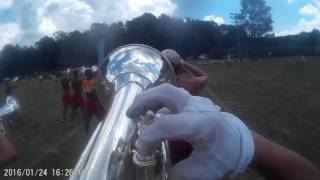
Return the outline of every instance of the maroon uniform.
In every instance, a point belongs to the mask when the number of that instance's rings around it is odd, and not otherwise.
[[[71,98],[73,108],[75,108],[75,109],[79,107],[82,109],[86,108],[85,107],[85,103],[84,100],[82,96],[82,89],[81,91],[82,85],[82,81],[80,80],[72,80],[71,83],[71,85],[73,89],[73,94]]]
[[[66,105],[70,105],[72,104],[70,91],[69,84],[69,80],[67,78],[63,78],[61,81],[61,84],[63,91],[62,99],[64,104]]]

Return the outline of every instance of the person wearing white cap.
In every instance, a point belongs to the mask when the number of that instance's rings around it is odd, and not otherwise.
[[[176,51],[172,49],[166,49],[162,51],[162,54],[170,61],[174,68],[176,76],[176,81],[172,83],[174,85],[178,87],[182,87],[183,88],[193,95],[198,95],[201,90],[206,86],[208,79],[208,75],[203,71],[197,67],[190,64],[184,61]]]
[[[137,96],[130,107],[127,112],[127,116],[133,119],[145,114],[149,110],[156,112],[161,108],[165,107],[169,110],[157,119],[154,123],[145,128],[139,135],[136,147],[139,154],[145,156],[150,155],[161,141],[165,139],[171,140],[178,139],[182,139],[191,143],[194,149],[190,157],[179,162],[173,166],[171,179],[176,180],[217,180],[226,177],[234,177],[245,171],[250,166],[269,179],[285,180],[294,179],[301,180],[320,179],[320,174],[318,168],[304,158],[293,151],[274,143],[249,129],[240,119],[229,113],[221,111],[220,107],[216,105],[210,100],[206,98],[192,95],[184,89],[175,87],[169,84],[165,84],[145,91]]]

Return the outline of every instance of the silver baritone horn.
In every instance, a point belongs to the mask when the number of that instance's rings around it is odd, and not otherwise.
[[[160,52],[153,48],[143,45],[126,45],[115,50],[108,55],[104,60],[103,64],[100,65],[98,73],[98,91],[99,99],[109,110],[108,114],[104,121],[99,124],[91,137],[78,162],[69,180],[137,180],[170,179],[170,170],[171,164],[167,141],[162,142],[150,156],[143,157],[138,154],[135,149],[135,144],[137,139],[137,135],[146,124],[154,119],[150,114],[143,120],[134,120],[130,119],[126,116],[126,112],[136,96],[143,91],[147,89],[175,79],[174,71],[169,61]],[[147,122],[144,126],[143,122]]]

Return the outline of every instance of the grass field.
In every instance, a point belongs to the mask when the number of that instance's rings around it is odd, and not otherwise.
[[[238,64],[233,64],[231,68],[224,64],[215,64],[197,65],[209,74],[209,82],[202,95],[212,99],[225,110],[232,112],[243,120],[251,128],[277,142],[297,151],[320,167],[320,120],[320,58],[308,58],[304,71],[297,70],[295,58],[279,58]],[[73,168],[75,163],[78,158],[88,139],[84,133],[83,122],[79,121],[72,123],[62,122],[61,107],[61,90],[58,82],[47,80],[41,83],[37,80],[21,80],[15,92],[23,107],[23,127],[10,129],[8,137],[17,146],[18,158],[16,162],[8,166],[12,168]],[[250,170],[249,172],[236,179],[264,179]],[[3,87],[0,87],[0,100],[3,101]],[[11,179],[35,179],[24,177],[16,177]],[[47,179],[68,179],[60,177],[52,177]]]

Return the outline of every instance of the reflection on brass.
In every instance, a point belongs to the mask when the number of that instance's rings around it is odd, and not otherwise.
[[[6,102],[4,106],[0,108],[0,122],[5,120],[5,116],[6,117],[19,111],[20,111],[20,106],[17,99],[13,96],[9,96],[6,98]]]
[[[5,105],[4,106],[0,108],[0,133],[5,134],[6,134],[5,126],[3,125],[4,121],[9,120],[8,118],[12,118],[11,116],[19,112],[20,110],[20,105],[16,97],[12,96],[8,96],[6,99]]]

